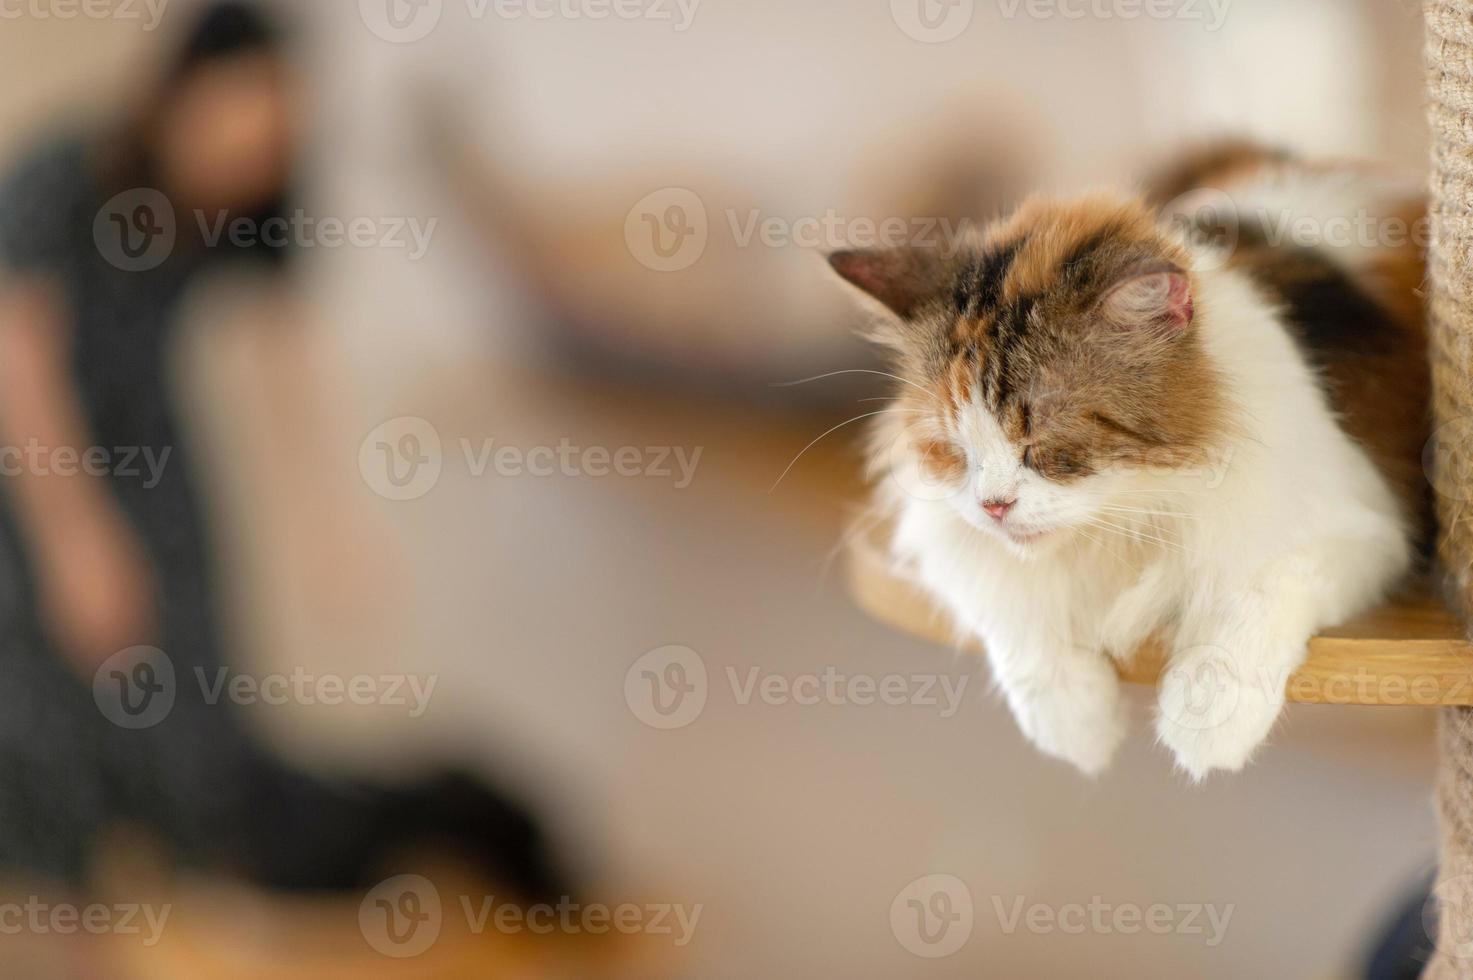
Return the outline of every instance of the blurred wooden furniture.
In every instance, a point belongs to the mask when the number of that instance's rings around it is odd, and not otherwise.
[[[1459,621],[1441,603],[1422,590],[1341,626],[1326,630],[1311,640],[1307,662],[1287,680],[1286,695],[1292,701],[1313,703],[1422,706],[1473,705],[1473,650]],[[855,599],[870,615],[899,629],[948,645],[968,644],[944,612],[935,606],[917,586],[896,575],[886,552],[882,529],[852,536],[847,555],[848,580]],[[1120,672],[1128,682],[1154,685],[1165,667],[1166,651],[1155,642],[1146,644]]]
[[[473,912],[462,907],[461,892],[475,896],[473,908],[483,901],[482,891],[440,886],[442,901],[431,941],[398,951],[371,936],[359,920],[364,895],[289,896],[218,884],[193,884],[154,897],[154,907],[168,906],[169,916],[157,943],[148,946],[136,935],[106,937],[96,956],[102,975],[127,980],[502,980],[653,980],[670,975],[658,968],[663,956],[650,938],[625,936],[611,930],[602,935],[498,931],[489,915],[477,928]]]

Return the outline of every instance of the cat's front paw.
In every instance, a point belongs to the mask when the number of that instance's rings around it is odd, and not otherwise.
[[[1242,677],[1224,651],[1207,646],[1177,653],[1160,682],[1156,728],[1158,739],[1172,751],[1180,768],[1198,783],[1214,770],[1240,771],[1266,738],[1284,704],[1283,684],[1272,678]]]
[[[1088,776],[1095,776],[1107,767],[1128,730],[1127,712],[1118,692],[1118,683],[1112,675],[1106,683],[1077,685],[1065,688],[1054,688],[1010,699],[1013,712],[1023,732],[1037,748],[1049,755],[1069,763]]]

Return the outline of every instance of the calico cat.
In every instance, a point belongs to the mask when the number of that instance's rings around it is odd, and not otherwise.
[[[1281,154],[1235,143],[1185,160],[1141,195],[1029,200],[955,247],[853,250],[829,256],[834,270],[887,308],[873,335],[890,352],[900,387],[877,432],[874,469],[880,501],[893,514],[893,549],[902,566],[983,643],[998,684],[1024,733],[1042,750],[1094,775],[1106,766],[1126,732],[1126,715],[1112,663],[1158,632],[1171,653],[1157,696],[1155,732],[1191,778],[1242,767],[1275,724],[1288,675],[1304,660],[1309,637],[1383,599],[1416,564],[1430,509],[1420,454],[1427,437],[1429,372],[1419,288],[1423,274],[1419,191],[1365,167],[1302,164]]]

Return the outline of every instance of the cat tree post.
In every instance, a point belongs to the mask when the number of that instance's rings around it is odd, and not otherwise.
[[[1440,524],[1439,553],[1447,575],[1449,598],[1466,613],[1473,608],[1473,521],[1468,508],[1473,486],[1464,473],[1473,445],[1473,276],[1473,0],[1425,0],[1428,112],[1432,136],[1431,241],[1429,252],[1429,294],[1436,436],[1429,456]],[[1440,766],[1436,795],[1442,834],[1437,892],[1439,947],[1424,976],[1436,980],[1473,977],[1473,797],[1473,707],[1447,707],[1439,719]]]

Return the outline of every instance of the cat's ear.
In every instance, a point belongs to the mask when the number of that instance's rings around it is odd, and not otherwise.
[[[946,284],[943,257],[938,249],[915,246],[842,250],[828,254],[828,261],[840,277],[876,299],[902,318],[910,318],[922,304],[942,291]]]
[[[1185,330],[1193,323],[1195,313],[1191,282],[1183,270],[1171,265],[1155,265],[1133,271],[1109,289],[1101,303],[1101,312],[1106,321],[1120,329],[1153,328],[1176,334]]]

